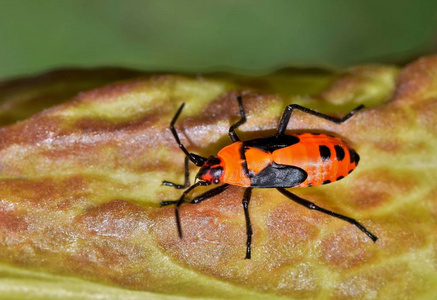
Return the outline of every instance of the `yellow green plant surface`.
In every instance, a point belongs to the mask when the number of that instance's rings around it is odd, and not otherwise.
[[[116,72],[98,88],[99,71],[81,71],[84,91],[74,77],[54,78],[59,86],[54,100],[48,92],[51,80],[26,79],[3,83],[0,87],[1,101],[0,114],[8,116],[0,130],[0,299],[352,299],[431,299],[437,294],[437,225],[437,55],[416,60],[404,68],[379,65],[358,66],[342,72],[310,70],[289,70],[262,77],[249,77],[221,74],[199,76],[141,74]],[[292,102],[340,117],[359,104],[367,107],[341,126],[297,111],[287,128],[291,131],[313,131],[334,134],[349,142],[361,156],[357,170],[343,180],[324,186],[290,190],[298,195],[328,209],[357,219],[380,238],[375,244],[351,224],[296,205],[273,189],[254,189],[249,207],[254,232],[252,260],[245,260],[246,229],[241,201],[244,189],[232,186],[222,194],[200,204],[182,206],[181,214],[184,236],[181,240],[177,234],[173,207],[159,207],[160,201],[177,199],[182,191],[160,185],[164,179],[183,183],[183,155],[168,128],[171,119],[182,102],[187,104],[176,125],[182,141],[190,151],[205,156],[214,155],[229,142],[228,127],[240,118],[236,95],[242,95],[248,122],[238,129],[241,139],[257,138],[274,132],[284,107]],[[197,169],[191,165],[191,183]]]

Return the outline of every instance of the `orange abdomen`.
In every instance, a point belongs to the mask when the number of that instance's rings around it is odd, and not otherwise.
[[[276,144],[276,137],[271,137],[243,142],[236,142],[223,148],[218,154],[224,166],[222,182],[245,187],[303,187],[316,186],[340,180],[356,168],[359,160],[359,155],[343,141],[339,138],[323,134],[304,133],[300,134],[288,135]],[[279,176],[288,175],[287,170],[279,165],[297,167],[303,170],[306,175],[304,180],[294,185],[288,183],[288,176],[281,181],[274,178],[264,183],[259,176]],[[289,144],[283,145],[278,145],[285,140]],[[264,172],[269,168],[271,172]],[[257,184],[253,183],[255,177]],[[263,143],[273,143],[267,145]]]
[[[307,172],[308,176],[306,180],[295,187],[301,187],[316,186],[336,181],[346,176],[357,167],[359,159],[358,154],[342,140],[336,137],[320,134],[303,133],[294,135],[299,138],[299,143],[286,147],[277,150],[272,153],[273,161],[278,164],[296,166],[301,168]]]

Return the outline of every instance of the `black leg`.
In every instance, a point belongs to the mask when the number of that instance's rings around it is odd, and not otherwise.
[[[199,195],[192,199],[189,203],[194,204],[199,204],[199,203],[209,199],[221,193],[226,190],[229,186],[229,184],[224,184],[219,186],[205,192],[200,195]]]
[[[161,207],[164,206],[173,205],[171,204],[176,204],[175,209],[175,215],[178,232],[179,237],[182,238],[182,232],[180,219],[179,212],[179,207],[185,202],[185,198],[187,194],[193,190],[195,188],[199,186],[205,186],[209,184],[207,182],[199,181],[191,186],[183,192],[181,196],[178,200],[162,201],[161,203]]]
[[[278,127],[277,136],[283,135],[289,122],[289,120],[294,109],[296,109],[304,112],[324,119],[338,124],[343,123],[351,117],[358,111],[364,107],[364,105],[360,105],[351,111],[345,116],[342,118],[338,118],[334,117],[321,113],[315,111],[296,104],[291,104],[286,107],[282,116]]]
[[[197,166],[201,166],[205,163],[207,159],[203,157],[193,153],[189,153],[180,140],[177,132],[174,126],[174,125],[182,111],[184,107],[185,103],[182,103],[172,120],[170,124],[170,129],[179,147],[192,162]]]
[[[186,156],[184,166],[185,164],[185,177],[184,184],[182,185],[178,184],[168,181],[164,181],[163,180],[162,185],[173,187],[177,189],[182,189],[186,188],[190,186],[189,175],[189,169],[188,160],[188,156]]]
[[[376,242],[378,238],[367,230],[366,228],[354,219],[351,218],[325,209],[320,207],[309,201],[299,197],[295,195],[287,190],[283,188],[277,188],[278,191],[291,200],[309,209],[316,210],[318,211],[337,218],[345,221],[353,225],[354,225],[368,236],[372,241]]]
[[[229,129],[229,135],[233,143],[241,140],[239,138],[235,131],[236,127],[237,128],[246,122],[246,117],[242,103],[242,97],[238,95],[237,99],[239,107],[241,118],[239,121],[232,125]]]
[[[172,200],[162,201],[160,204],[161,208],[163,206],[173,205],[171,204],[176,204],[182,200],[183,203],[185,199],[185,196],[195,188],[199,186],[204,186],[208,185],[208,183],[201,181],[199,181],[191,186],[186,190],[182,193],[181,197],[177,200]]]
[[[161,202],[161,206],[166,206],[176,204],[175,209],[175,216],[177,227],[179,237],[181,238],[183,237],[181,224],[179,210],[180,206],[185,202],[185,196],[195,188],[199,186],[205,186],[209,185],[207,182],[199,181],[184,191],[180,198],[177,200],[165,201]],[[221,193],[228,188],[229,184],[224,184],[205,192],[200,195],[192,199],[189,203],[196,204],[211,198]]]
[[[251,196],[252,188],[247,188],[244,193],[242,201],[242,203],[244,211],[246,223],[247,241],[246,246],[247,244],[245,260],[246,259],[250,259],[251,257],[251,244],[253,231],[252,230],[248,208]]]

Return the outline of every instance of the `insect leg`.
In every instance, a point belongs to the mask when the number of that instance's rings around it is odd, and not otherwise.
[[[251,196],[252,188],[247,188],[244,193],[242,201],[246,222],[247,241],[246,246],[247,244],[245,260],[246,259],[250,259],[251,257],[251,244],[253,231],[252,230],[248,208]]]
[[[247,246],[245,259],[251,259],[251,245],[252,237],[253,233],[249,213],[248,208],[251,196],[252,188],[247,188],[244,193],[242,201],[245,216],[246,224],[247,240],[246,244]],[[229,184],[225,184],[218,187],[208,191],[194,198],[190,203],[197,204],[201,202],[217,195],[221,193],[228,188]]]
[[[318,211],[337,218],[345,221],[353,225],[354,225],[368,236],[374,242],[376,242],[378,238],[367,230],[366,228],[354,219],[331,211],[320,207],[309,201],[299,197],[294,194],[283,188],[277,188],[278,191],[291,200],[309,209],[316,210]]]
[[[224,184],[217,187],[207,191],[199,195],[192,199],[189,203],[193,204],[197,204],[204,201],[209,199],[221,193],[226,190],[229,186],[229,184]]]
[[[236,127],[237,128],[246,122],[246,117],[242,103],[242,97],[238,95],[237,99],[239,107],[241,118],[239,121],[232,125],[229,129],[229,135],[233,143],[234,142],[240,141],[240,140],[235,131]]]
[[[178,232],[179,237],[182,238],[182,231],[180,219],[179,210],[180,206],[185,202],[185,198],[187,194],[193,190],[195,188],[199,186],[204,186],[209,185],[208,183],[203,181],[199,181],[191,186],[183,192],[181,196],[178,200],[162,201],[161,203],[161,207],[164,206],[173,205],[171,204],[176,204],[175,209],[175,215]]]
[[[189,175],[188,156],[186,156],[184,166],[185,164],[185,177],[184,184],[182,185],[178,184],[168,181],[164,181],[163,180],[162,185],[173,187],[177,189],[182,189],[186,188],[190,186]]]
[[[177,132],[174,126],[174,125],[182,111],[184,107],[185,103],[182,103],[172,120],[170,124],[170,129],[175,139],[179,146],[179,147],[192,162],[197,166],[201,166],[205,163],[207,159],[201,156],[197,155],[193,153],[189,153],[180,140]]]
[[[340,124],[346,121],[351,117],[358,111],[364,108],[364,105],[361,105],[355,108],[342,118],[338,118],[321,113],[315,111],[296,104],[291,104],[286,107],[282,116],[279,124],[278,129],[276,136],[283,135],[289,122],[289,120],[294,109],[296,109],[309,114],[316,116],[335,123]]]
[[[209,199],[221,193],[225,190],[226,190],[229,185],[227,184],[223,184],[225,185],[222,185],[207,191],[198,196],[194,198],[189,203],[193,204],[197,204],[201,202]],[[176,204],[175,210],[176,222],[177,224],[179,237],[182,238],[182,231],[179,213],[179,208],[184,202],[183,197],[191,190],[193,189],[189,188],[179,200]],[[199,182],[194,185],[200,185],[205,186],[208,185],[204,182]]]

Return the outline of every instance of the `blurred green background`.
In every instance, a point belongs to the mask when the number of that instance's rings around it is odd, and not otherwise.
[[[283,0],[185,0],[143,0],[114,1],[94,0],[43,0],[15,1],[0,0],[0,79],[3,79],[65,67],[119,66],[154,71],[178,71],[193,72],[226,71],[249,74],[261,74],[289,66],[334,67],[370,62],[402,63],[420,55],[434,52],[437,47],[437,0],[416,1],[338,0],[287,1]]]

